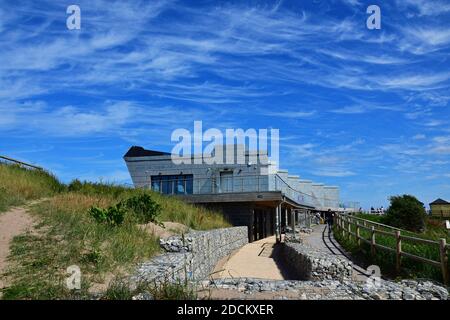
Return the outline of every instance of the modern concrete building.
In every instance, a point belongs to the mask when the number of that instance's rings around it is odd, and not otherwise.
[[[242,161],[231,164],[218,164],[210,158],[200,155],[193,155],[182,164],[174,164],[170,153],[148,150],[138,146],[134,146],[129,149],[124,158],[135,187],[148,188],[164,194],[178,196],[188,202],[203,205],[222,212],[233,225],[245,225],[249,227],[249,241],[257,240],[275,234],[280,235],[284,227],[295,222],[301,213],[314,211],[339,210],[339,189],[335,187],[329,187],[306,180],[300,180],[298,176],[289,175],[288,170],[277,170],[274,163],[270,163],[267,153],[252,151],[244,151],[236,146],[235,151],[241,150],[244,156]],[[226,160],[226,151],[222,155]]]

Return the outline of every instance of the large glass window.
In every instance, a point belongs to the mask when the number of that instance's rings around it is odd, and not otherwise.
[[[151,186],[152,190],[165,194],[193,194],[193,175],[158,175],[156,176],[151,176]]]

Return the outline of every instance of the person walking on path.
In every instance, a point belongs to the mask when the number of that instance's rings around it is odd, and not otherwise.
[[[329,208],[326,214],[326,220],[328,227],[328,233],[331,233],[331,231],[334,221],[334,212],[330,211],[332,210],[330,209]]]

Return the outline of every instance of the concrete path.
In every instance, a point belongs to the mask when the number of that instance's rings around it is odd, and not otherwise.
[[[275,236],[250,243],[244,246],[231,255],[217,265],[212,275],[213,279],[228,278],[254,278],[276,280],[286,280],[291,278],[287,269],[280,260],[279,247],[276,243]],[[339,244],[334,238],[332,232],[330,235],[326,225],[317,225],[313,227],[313,232],[308,235],[302,235],[302,242],[316,249],[339,257],[347,260],[351,260],[350,256]],[[366,281],[368,275],[366,270],[353,263],[354,267],[354,281]]]
[[[283,280],[289,277],[288,273],[279,261],[279,247],[276,243],[275,236],[274,236],[250,243],[244,246],[222,263],[218,265],[212,277],[217,279],[220,278],[238,278],[243,277],[278,280]]]
[[[334,255],[338,256],[343,259],[350,260],[353,262],[354,271],[353,272],[355,281],[366,281],[369,275],[365,269],[357,265],[352,259],[350,255],[337,241],[334,237],[333,232],[329,233],[327,225],[317,225],[313,227],[313,231],[311,234],[307,235],[302,238],[304,243],[318,250]]]

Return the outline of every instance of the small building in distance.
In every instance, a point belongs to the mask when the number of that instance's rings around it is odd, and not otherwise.
[[[430,203],[431,215],[437,217],[450,217],[450,202],[448,202],[442,199],[438,198],[438,199]]]

